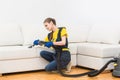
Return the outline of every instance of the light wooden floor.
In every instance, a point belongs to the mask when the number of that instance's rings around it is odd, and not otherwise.
[[[91,77],[93,78],[87,76],[79,77],[76,78],[64,77],[57,73],[50,73],[43,71],[35,71],[33,72],[26,72],[20,73],[8,74],[4,74],[4,75],[0,77],[0,80],[120,80],[120,78],[118,78],[112,77],[112,76],[111,72],[105,72],[95,77]],[[77,68],[73,67],[71,72],[70,73],[70,74],[74,74],[81,73],[88,71],[88,70]]]

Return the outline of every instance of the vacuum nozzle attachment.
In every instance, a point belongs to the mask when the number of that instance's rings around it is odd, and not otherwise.
[[[32,45],[27,48],[31,48],[35,46],[36,45]]]
[[[42,46],[43,45],[47,42],[44,41],[39,41],[39,44],[38,45]],[[34,44],[30,46],[27,48],[31,48],[35,46]]]

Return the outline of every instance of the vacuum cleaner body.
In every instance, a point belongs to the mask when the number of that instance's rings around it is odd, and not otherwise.
[[[112,75],[115,77],[120,77],[120,57],[115,59],[117,60],[116,61],[114,67],[115,65],[114,71],[113,69]]]

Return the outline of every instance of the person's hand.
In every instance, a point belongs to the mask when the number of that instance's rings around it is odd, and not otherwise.
[[[52,46],[53,46],[53,42],[47,42],[46,41],[45,46],[49,48]]]
[[[33,44],[36,45],[40,44],[39,43],[39,40],[34,40]]]

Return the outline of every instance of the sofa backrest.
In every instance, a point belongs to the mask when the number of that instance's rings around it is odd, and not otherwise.
[[[120,25],[106,24],[94,24],[91,29],[87,40],[89,42],[95,42],[102,43],[115,44],[119,44],[120,38]]]
[[[46,27],[41,26],[38,24],[23,24],[21,25],[24,42],[23,45],[29,45],[33,44],[33,41],[37,39],[44,40],[45,37],[47,36],[48,32],[45,28]]]
[[[75,26],[68,26],[67,28],[68,34],[68,38],[70,43],[81,42],[86,42],[88,37],[89,32],[91,28],[91,25],[87,25],[86,23],[86,25],[84,24],[82,25],[77,26],[79,27]]]
[[[6,45],[10,46],[15,45],[22,45],[23,43],[23,38],[21,33],[20,28],[17,24],[0,24],[0,46],[6,46]]]
[[[120,25],[106,24],[95,24],[93,25],[80,25],[79,27],[75,27],[71,26],[66,27],[67,29],[68,34],[69,38],[68,38],[70,43],[83,42],[92,42],[103,43],[114,44],[118,44],[120,40]],[[44,27],[45,26],[41,26],[38,24],[24,24],[20,26],[19,26],[16,24],[0,24],[0,46],[4,46],[9,45],[7,46],[18,45],[30,45],[34,43],[32,42],[36,39],[45,40],[43,39],[47,36],[48,32]]]

